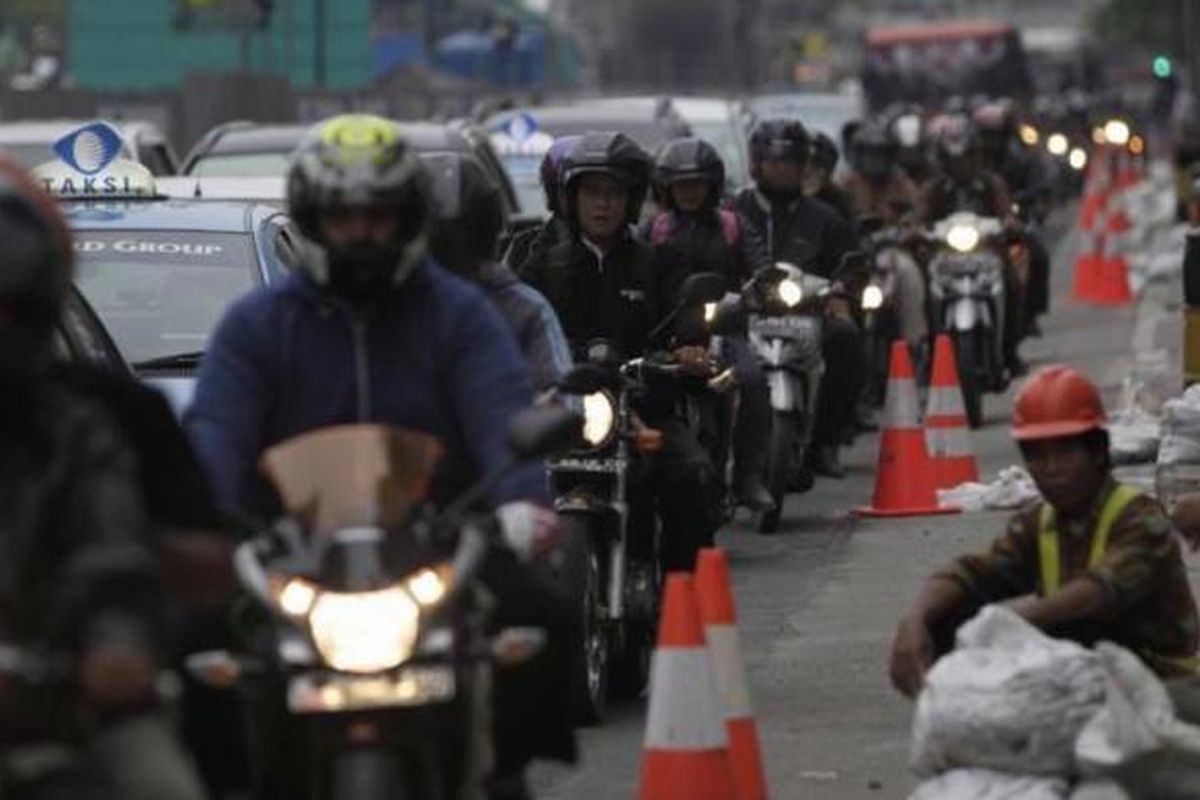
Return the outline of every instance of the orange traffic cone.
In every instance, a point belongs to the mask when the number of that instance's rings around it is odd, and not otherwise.
[[[1102,305],[1122,305],[1131,303],[1133,299],[1128,280],[1129,266],[1127,252],[1132,223],[1126,211],[1121,193],[1117,193],[1113,200],[1105,223],[1107,244],[1098,274],[1099,278],[1094,286],[1090,301]]]
[[[968,425],[953,344],[948,334],[940,334],[936,339],[931,382],[928,395],[925,425],[926,441],[932,465],[934,485],[936,489],[949,488],[968,481],[977,481],[979,477],[978,467],[969,436]]]
[[[736,800],[767,800],[767,791],[757,730],[752,711],[739,640],[728,565],[724,550],[707,547],[699,552],[696,568],[696,591],[700,619],[714,664],[718,694],[729,740],[729,747]]]
[[[859,515],[886,517],[957,513],[959,508],[938,506],[924,432],[920,424],[914,372],[906,343],[899,339],[892,346],[879,458],[872,507],[855,509]]]
[[[672,573],[667,576],[657,647],[652,664],[649,702],[639,798],[643,800],[736,800],[728,754],[726,734],[718,701],[712,659],[706,647],[698,616],[692,576],[686,573]]]

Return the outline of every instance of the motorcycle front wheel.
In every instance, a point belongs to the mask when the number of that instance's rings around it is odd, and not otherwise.
[[[979,377],[979,371],[981,363],[980,359],[985,358],[985,352],[980,346],[980,335],[974,331],[958,333],[954,341],[957,364],[965,411],[969,426],[973,429],[980,428],[983,422],[982,411],[982,390]]]
[[[768,446],[766,473],[767,487],[775,503],[770,510],[758,513],[755,526],[759,532],[765,534],[773,533],[777,530],[786,497],[789,478],[793,466],[795,443],[799,433],[799,419],[793,414],[774,413],[772,417],[771,435]]]
[[[401,777],[400,766],[394,754],[380,748],[371,747],[351,750],[339,755],[332,765],[331,784],[331,800],[410,800],[414,797],[407,790]]]
[[[596,541],[601,532],[593,529],[596,522],[582,515],[565,514],[561,517],[563,562],[560,574],[561,585],[577,625],[569,647],[570,670],[570,691],[573,715],[580,725],[600,724],[604,716],[609,682],[609,628],[604,609],[604,587]]]

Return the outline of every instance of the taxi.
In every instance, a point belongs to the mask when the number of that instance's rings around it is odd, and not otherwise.
[[[251,290],[283,274],[295,260],[300,236],[279,207],[259,202],[168,197],[161,193],[147,168],[106,149],[107,135],[101,122],[71,132],[54,147],[60,158],[35,168],[33,174],[56,199],[73,231],[77,261],[74,285],[122,359],[140,379],[164,392],[176,412],[180,414],[192,398],[197,369],[213,330],[230,304]]]

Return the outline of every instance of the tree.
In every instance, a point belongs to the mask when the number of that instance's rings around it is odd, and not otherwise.
[[[1093,27],[1104,40],[1111,43],[1142,46],[1156,51],[1182,55],[1184,22],[1181,0],[1108,0],[1096,11],[1093,21]]]

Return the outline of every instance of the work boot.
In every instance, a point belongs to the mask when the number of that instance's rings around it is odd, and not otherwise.
[[[822,445],[813,447],[810,453],[809,463],[811,468],[816,474],[837,479],[845,478],[845,472],[840,464],[839,449],[836,445]]]
[[[735,495],[739,504],[755,512],[763,512],[771,510],[775,504],[772,496],[765,484],[759,470],[749,470],[736,483]]]

